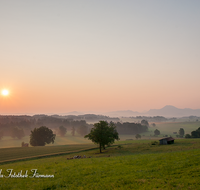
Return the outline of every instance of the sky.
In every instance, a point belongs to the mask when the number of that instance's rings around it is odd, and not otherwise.
[[[127,110],[140,111],[163,108],[167,104],[182,108],[200,109],[200,90],[199,86],[200,76],[200,0],[170,0],[166,1],[154,0],[95,0],[37,0],[33,1],[21,0],[0,0],[0,90],[9,89],[9,96],[0,96],[0,114],[28,114],[55,113],[59,114],[74,111],[100,113],[119,110]]]

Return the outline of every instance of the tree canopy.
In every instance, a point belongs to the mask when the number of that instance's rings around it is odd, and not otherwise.
[[[143,119],[141,122],[142,125],[149,126],[149,125],[148,121]]]
[[[61,126],[58,128],[58,132],[60,136],[64,137],[67,131],[67,129],[65,127]]]
[[[136,134],[135,138],[138,139],[140,138],[141,140],[141,135],[140,134]]]
[[[185,133],[184,129],[182,128],[180,128],[179,133],[180,137],[183,137]]]
[[[154,132],[154,133],[156,136],[161,134],[160,133],[160,132],[157,128]]]
[[[191,132],[191,135],[187,134],[186,133],[185,138],[200,138],[200,127],[194,131]]]
[[[13,129],[12,127],[11,134],[12,139],[13,138],[17,137],[16,138],[20,139],[24,137],[25,135],[24,130],[20,128],[16,127],[14,127]]]
[[[57,135],[53,134],[53,131],[45,126],[40,126],[42,127],[36,128],[32,131],[31,130],[30,140],[30,144],[33,146],[45,146],[47,144],[54,143],[55,137]]]
[[[89,134],[84,137],[87,138],[96,144],[99,144],[100,153],[102,152],[101,149],[106,145],[113,144],[115,140],[119,140],[118,131],[117,133],[116,126],[111,121],[109,125],[108,122],[104,121],[99,121],[99,123],[95,123],[93,128],[91,130]]]
[[[88,132],[88,127],[85,125],[78,127],[77,132],[79,134],[82,136],[86,135]]]

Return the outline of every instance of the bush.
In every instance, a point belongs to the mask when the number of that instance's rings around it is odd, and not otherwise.
[[[140,138],[141,140],[141,135],[140,134],[136,134],[135,138],[138,139]]]
[[[160,143],[157,141],[153,141],[152,140],[151,145],[158,145]]]
[[[191,138],[191,135],[190,134],[186,134],[185,137],[186,138]]]

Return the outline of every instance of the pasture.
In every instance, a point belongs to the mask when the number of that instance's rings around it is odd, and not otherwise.
[[[87,144],[92,142],[88,140],[79,135],[72,136],[71,134],[67,134],[63,137],[60,136],[56,136],[54,144],[49,144],[45,146],[54,146],[61,145],[78,144]],[[26,136],[21,139],[13,139],[12,137],[4,136],[0,142],[0,148],[4,148],[17,147],[21,147],[21,143],[24,141],[25,143],[29,143],[30,139],[30,136]]]
[[[171,135],[172,137],[176,137],[176,134],[173,134],[173,132],[177,132],[178,135],[178,133],[180,128],[183,128],[185,132],[185,134],[192,134],[190,133],[200,127],[200,122],[163,122],[161,123],[156,123],[156,127],[152,127],[150,124],[149,132],[146,133],[147,136],[152,135],[154,135],[154,130],[157,129],[161,132],[161,135],[158,137],[162,137],[164,135]],[[144,132],[143,134],[145,134]]]
[[[199,179],[200,173],[200,167],[199,163],[200,155],[200,139],[177,139],[173,145],[151,145],[150,140],[138,140],[131,144],[129,143],[119,146],[110,147],[101,154],[98,153],[98,149],[94,150],[83,151],[78,153],[70,153],[66,155],[54,157],[23,161],[14,162],[14,163],[1,164],[2,174],[8,176],[6,169],[13,169],[14,172],[19,172],[22,170],[23,174],[27,170],[29,176],[32,176],[31,169],[38,169],[38,174],[45,174],[54,175],[54,178],[1,178],[0,189],[31,189],[36,190],[65,189],[94,189],[98,190],[105,189],[164,189],[199,189],[200,183]],[[92,158],[67,160],[67,158],[73,157],[75,155],[85,155]]]
[[[182,128],[185,130],[185,134],[190,134],[192,130],[193,131],[200,127],[200,122],[164,122],[160,123],[156,123],[156,127],[152,127],[152,125],[150,125],[149,130],[148,132],[141,133],[142,139],[159,139],[163,137],[163,135],[167,135],[169,136],[176,137],[176,134],[173,134],[173,132],[177,132],[177,135],[180,128]],[[74,136],[72,136],[69,131],[64,137],[56,136],[54,144],[49,144],[45,146],[49,146],[66,145],[75,144],[88,144],[92,142],[84,138],[84,137],[77,134]],[[21,147],[21,143],[24,141],[25,143],[29,143],[31,137],[27,136],[26,136],[19,140],[20,139],[14,139],[10,137],[6,136],[4,136],[0,142],[0,148],[2,148]],[[135,135],[119,135],[121,141],[126,141],[124,140],[131,139],[136,140]],[[162,133],[157,137],[153,137],[155,128],[156,129],[157,129]]]

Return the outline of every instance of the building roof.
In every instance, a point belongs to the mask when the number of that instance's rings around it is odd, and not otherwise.
[[[161,139],[158,141],[164,140],[164,139],[168,141],[176,140],[175,139],[171,137],[167,137],[162,139]]]

